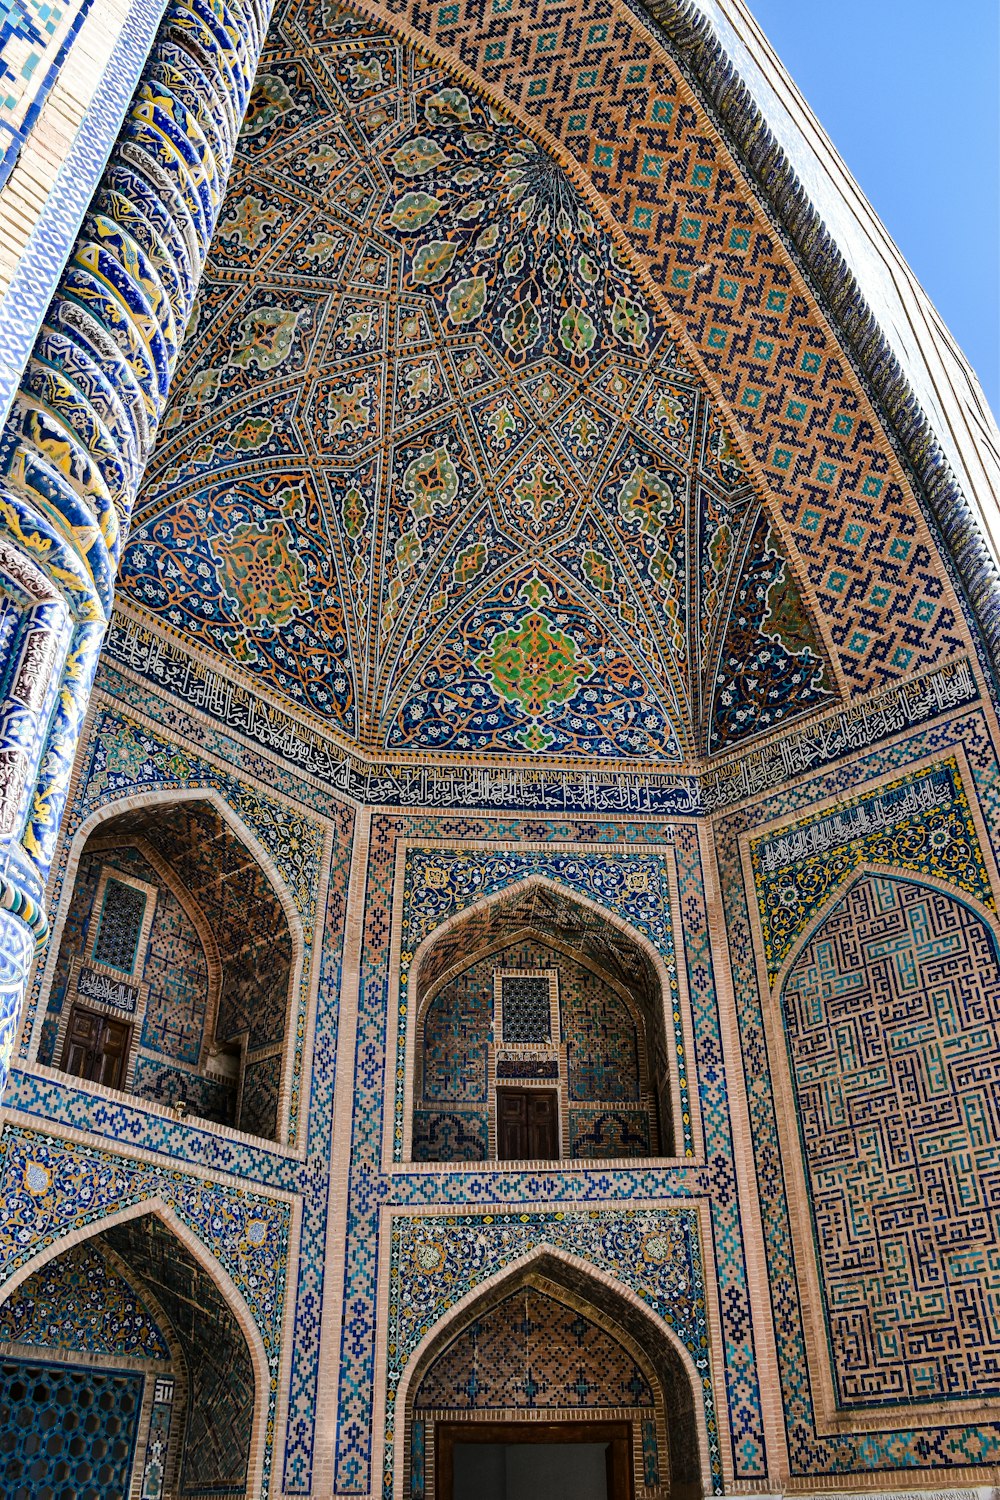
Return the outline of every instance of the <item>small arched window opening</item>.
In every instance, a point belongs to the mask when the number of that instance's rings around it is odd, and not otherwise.
[[[110,817],[90,835],[81,853],[48,996],[38,1060],[75,1076],[167,1105],[179,1115],[200,1117],[274,1139],[278,1133],[278,1107],[294,949],[286,915],[267,874],[212,801],[187,801],[143,807]]]
[[[542,882],[526,884],[481,906],[446,931],[425,951],[417,977],[418,1014],[413,1125],[413,1157],[421,1161],[531,1160],[633,1158],[673,1154],[667,1040],[661,979],[641,943],[597,910]]]

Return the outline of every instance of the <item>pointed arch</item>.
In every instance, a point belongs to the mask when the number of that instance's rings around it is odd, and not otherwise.
[[[411,1470],[411,1439],[421,1384],[440,1356],[476,1321],[523,1287],[535,1286],[604,1329],[654,1380],[660,1394],[657,1412],[658,1448],[665,1447],[669,1478],[656,1493],[669,1494],[671,1500],[695,1500],[712,1489],[711,1463],[702,1382],[689,1351],[678,1336],[631,1287],[578,1256],[544,1242],[490,1276],[459,1298],[425,1334],[405,1365],[396,1396],[397,1417],[394,1440],[394,1500],[407,1500]]]
[[[33,1274],[74,1246],[102,1238],[109,1231],[152,1218],[173,1236],[214,1286],[243,1338],[253,1377],[253,1415],[248,1435],[246,1492],[247,1498],[260,1494],[266,1443],[270,1374],[263,1339],[248,1304],[230,1275],[197,1234],[168,1203],[159,1197],[153,1197],[106,1214],[60,1236],[40,1250],[0,1285],[0,1303],[8,1301]]]
[[[306,946],[302,920],[287,882],[260,838],[220,791],[211,786],[191,785],[180,787],[164,786],[104,802],[85,817],[75,831],[67,853],[52,934],[38,983],[38,999],[27,1049],[29,1059],[38,1059],[45,1034],[47,1010],[84,856],[107,829],[107,836],[140,849],[151,843],[153,857],[146,861],[183,907],[199,936],[209,964],[210,992],[216,989],[214,1015],[206,1011],[198,1074],[203,1076],[210,1038],[214,1038],[216,1021],[226,1008],[225,974],[214,931],[208,944],[205,940],[208,915],[201,910],[202,900],[191,892],[185,901],[177,889],[180,874],[165,863],[149,829],[127,827],[130,817],[139,819],[156,809],[164,811],[202,808],[214,814],[233,847],[240,850],[235,867],[224,873],[237,876],[244,866],[258,869],[261,899],[273,904],[274,925],[284,925],[283,943],[287,941],[288,976],[280,1006],[280,1038],[257,1051],[267,1060],[278,1054],[280,1061],[263,1063],[271,1073],[268,1118],[259,1124],[240,1120],[237,1128],[283,1140],[287,1129],[287,1107],[294,1065],[294,1017],[305,962]],[[243,1069],[260,1064],[251,1037],[242,1031]],[[66,1019],[64,1014],[57,1039],[43,1043],[53,1053],[44,1063],[58,1067]],[[220,970],[219,984],[212,985],[213,958]]]
[[[827,897],[795,938],[776,975],[771,988],[772,998],[779,1002],[786,981],[800,955],[833,912],[847,897],[854,886],[864,879],[873,877],[931,887],[967,908],[989,929],[1000,962],[1000,917],[970,893],[931,873],[868,861],[863,861],[852,869]]]
[[[764,1009],[799,1295],[810,1338],[810,1371],[822,1428],[876,1400],[895,1424],[926,1424],[927,1402],[972,1403],[997,1393],[989,1370],[998,1339],[968,1330],[993,1327],[977,1309],[991,1298],[984,1268],[996,1233],[995,1214],[980,1206],[981,1181],[999,1146],[989,1084],[1000,1058],[1000,935],[996,914],[968,893],[924,871],[866,862],[855,867],[828,896],[790,948],[766,996]],[[921,1227],[931,1219],[938,1226],[931,1237]],[[962,1243],[961,1264],[949,1251]]]
[[[654,1101],[658,1124],[658,1144],[641,1155],[670,1156],[683,1136],[676,1028],[671,1000],[671,978],[663,955],[647,936],[610,907],[568,884],[537,871],[481,896],[428,933],[417,946],[409,974],[412,1020],[407,1029],[404,1093],[403,1155],[411,1160],[414,1148],[414,1119],[424,1087],[421,1063],[428,1010],[445,987],[473,964],[514,945],[524,935],[567,956],[605,982],[638,1025],[640,1088]],[[582,914],[591,921],[591,949],[577,937],[571,947],[536,907],[538,896],[565,912]],[[616,953],[602,929],[624,941]]]

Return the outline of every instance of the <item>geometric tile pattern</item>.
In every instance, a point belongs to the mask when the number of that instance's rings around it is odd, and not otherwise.
[[[729,1126],[726,1079],[702,886],[699,840],[693,828],[601,820],[480,818],[459,814],[379,815],[372,821],[364,941],[364,958],[352,1087],[354,1100],[348,1201],[351,1229],[346,1254],[345,1322],[342,1336],[336,1494],[368,1494],[372,1479],[371,1429],[375,1350],[387,1338],[404,1365],[408,1345],[377,1325],[381,1208],[399,1206],[400,1213],[420,1215],[422,1205],[453,1215],[467,1213],[470,1201],[485,1205],[470,1230],[472,1250],[458,1252],[450,1265],[451,1286],[499,1269],[508,1250],[517,1255],[523,1216],[535,1214],[540,1196],[563,1205],[553,1219],[525,1234],[557,1234],[564,1215],[570,1235],[611,1197],[625,1216],[636,1203],[704,1199],[710,1202],[724,1330],[722,1361],[729,1401],[734,1471],[743,1478],[761,1478],[768,1472]],[[470,916],[486,923],[470,933],[459,923],[431,947],[419,981],[431,983],[472,948],[497,936],[488,919],[505,905],[502,891],[537,873],[556,885],[519,887],[541,929],[550,918],[560,942],[574,949],[575,928],[607,928],[599,909],[612,911],[646,934],[671,968],[667,858],[620,848],[634,838],[672,843],[683,883],[684,951],[699,1060],[698,1083],[707,1166],[629,1168],[629,1164],[560,1164],[518,1173],[477,1162],[438,1176],[382,1172],[386,1116],[393,1104],[385,1095],[387,1016],[397,1001],[389,986],[389,912],[397,908],[396,872],[404,867],[402,978],[410,984],[413,952],[427,933],[496,890],[500,900],[475,907]],[[627,954],[639,952],[620,932],[614,935],[622,954],[602,953],[601,966],[628,985]],[[454,1296],[445,1285],[434,1303],[416,1299],[420,1323],[429,1327]],[[496,1204],[516,1205],[509,1221],[494,1218]],[[625,1281],[628,1251],[610,1274]],[[681,1027],[677,992],[671,987],[675,1028]],[[577,906],[574,891],[599,908]],[[405,1077],[405,1051],[398,1055],[399,1078]],[[681,1061],[682,1092],[692,1081]],[[593,1247],[578,1252],[601,1263]],[[398,859],[402,839],[407,841],[406,861]],[[446,1220],[426,1221],[438,1232]],[[398,1114],[400,1154],[403,1114]],[[295,1494],[304,1487],[296,1474]]]
[[[146,475],[120,580],[130,600],[368,751],[459,751],[664,762],[709,742],[718,749],[833,701],[832,679],[779,532],[769,525],[730,431],[666,323],[568,175],[522,132],[413,50],[344,15],[317,20],[296,0],[288,0],[273,23],[157,449]]]
[[[975,825],[954,757],[936,763],[930,770],[905,775],[871,792],[838,799],[837,806],[826,814],[814,815],[751,842],[760,916],[771,983],[800,933],[822,905],[861,861],[935,875],[993,907],[994,901]]]
[[[285,1296],[289,1224],[288,1205],[263,1193],[236,1188],[8,1125],[1,1138],[5,1192],[0,1201],[0,1236],[7,1247],[3,1269],[10,1276],[37,1253],[73,1229],[99,1223],[110,1212],[159,1197],[194,1231],[238,1288],[261,1333],[272,1380],[276,1379]],[[247,1346],[215,1287],[172,1235],[151,1219],[104,1230],[108,1243],[141,1280],[148,1280],[182,1343],[196,1380],[219,1383],[214,1399],[225,1403],[235,1418],[246,1409],[245,1352],[221,1370],[229,1350]],[[263,1492],[267,1491],[272,1456],[274,1395],[272,1388],[264,1453]],[[214,1444],[238,1440],[242,1419],[233,1433],[205,1434],[209,1452]],[[210,1330],[205,1348],[198,1349],[205,1329]],[[234,1328],[232,1340],[224,1336],[228,1325]]]
[[[583,1408],[652,1406],[653,1396],[649,1383],[635,1361],[613,1337],[573,1308],[528,1287],[487,1310],[452,1341],[427,1369],[415,1398],[417,1408],[444,1410]]]
[[[183,1354],[189,1381],[180,1477],[180,1490],[237,1491],[245,1486],[254,1407],[254,1375],[246,1340],[233,1313],[217,1285],[159,1219],[147,1218],[112,1226],[102,1236],[143,1284],[150,1287],[169,1320]]]
[[[707,25],[701,31],[689,7],[670,2],[658,8],[686,57],[682,65],[672,55],[673,39],[651,27],[644,11],[607,0],[569,0],[556,11],[530,0],[464,0],[425,8],[410,0],[357,0],[357,9],[376,25],[402,28],[440,61],[471,74],[510,115],[539,135],[596,199],[669,320],[681,350],[693,359],[730,415],[743,453],[752,454],[767,491],[769,519],[782,525],[829,629],[840,671],[856,691],[871,690],[960,650],[965,628],[945,572],[934,560],[911,483],[895,456],[894,446],[786,243],[764,210],[747,171],[728,146],[684,69],[711,67],[712,86],[733,66]],[[368,98],[377,103],[379,86],[372,81]],[[317,41],[328,21],[312,26]]]
[[[90,8],[91,0],[70,0],[66,3],[49,4],[42,0],[22,0],[22,4],[5,0],[0,9],[0,188],[6,180],[14,166],[21,147],[31,131],[71,44]]]
[[[413,849],[407,861],[403,923],[405,951],[400,986],[409,986],[413,954],[425,936],[465,906],[495,892],[497,898],[443,934],[428,950],[417,979],[421,994],[461,956],[527,926],[558,939],[567,950],[588,957],[635,996],[640,1013],[646,1015],[649,1064],[661,1102],[661,1117],[668,1121],[666,1055],[668,1044],[682,1061],[684,1054],[676,1002],[677,981],[662,859],[654,855],[632,855],[625,863],[596,856],[562,856],[554,851]],[[628,1075],[639,1067],[638,1044],[619,997],[596,980],[603,1009],[616,1013],[613,1027],[606,1013],[598,1019],[576,994],[595,986],[595,975],[541,945],[527,943],[522,951],[512,950],[511,965],[491,957],[449,983],[427,1013],[431,1031],[425,1034],[425,1059],[432,1089],[451,1088],[449,1099],[472,1101],[484,1087],[486,1043],[491,1021],[494,967],[532,968],[555,964],[569,974],[569,1001],[561,1000],[570,1074],[570,1103],[588,1103],[628,1092]],[[668,1042],[663,1033],[661,986],[644,951],[593,908],[573,900],[574,888],[589,901],[615,911],[655,943],[667,971],[675,1033]],[[450,1022],[453,1033],[474,1044],[453,1086],[445,1083],[455,1042],[444,1035]],[[402,1101],[407,1021],[403,1018],[397,1044],[397,1149],[401,1152]],[[608,1139],[632,1156],[646,1135],[636,1121],[637,1131],[617,1129]],[[458,1135],[468,1159],[482,1134],[472,1129]],[[683,1065],[680,1094],[681,1115],[691,1126]],[[541,875],[555,886],[520,883]],[[625,1023],[633,1037],[614,1035]],[[690,1130],[680,1149],[691,1152]],[[459,1128],[455,1120],[449,1118],[449,1132]],[[582,1142],[581,1154],[596,1154]],[[433,1099],[424,1091],[425,1109]]]
[[[569,1111],[569,1156],[624,1156],[650,1153],[649,1108],[640,1103],[641,1083],[647,1073],[646,1040],[624,1000],[599,974],[538,939],[525,939],[476,961],[442,985],[424,1014],[422,1055],[418,1063],[423,1092],[413,1147],[415,1160],[474,1160],[485,1155],[490,1107],[487,1061],[491,1045],[501,1044],[494,1034],[494,976],[497,970],[554,970],[558,973],[559,1035],[566,1049],[564,1090]],[[549,980],[542,977],[503,977],[503,1043],[550,1039]],[[560,1066],[553,1060],[554,1072],[524,1071],[523,1060],[519,1070],[498,1065],[497,1084],[519,1077],[560,1077]],[[531,1036],[511,1033],[511,1021],[531,1030]],[[604,1101],[609,1108],[586,1108]],[[659,1008],[651,1007],[654,1027]]]
[[[168,1360],[171,1354],[157,1323],[137,1290],[110,1264],[94,1241],[75,1245],[30,1276],[7,1302],[0,1303],[0,1338],[12,1342],[34,1344],[56,1348]]]
[[[3,1358],[0,1362],[0,1493],[12,1500],[40,1500],[44,1497],[71,1497],[75,1500],[118,1500],[127,1492],[141,1406],[144,1381],[143,1375],[110,1370],[81,1369]]]
[[[808,1348],[817,1334],[815,1302],[808,1317],[800,1288],[803,1274],[798,1225],[806,1233],[808,1206],[790,1200],[783,1150],[790,1149],[777,1121],[787,1105],[776,1097],[769,1069],[769,1046],[756,982],[755,926],[762,946],[766,926],[761,887],[770,877],[755,859],[759,907],[745,897],[740,836],[758,842],[760,824],[782,822],[786,831],[805,832],[829,818],[815,806],[836,799],[849,806],[858,786],[877,784],[880,792],[928,777],[926,770],[913,774],[913,763],[931,763],[931,771],[955,763],[958,746],[972,771],[964,793],[951,804],[956,822],[965,822],[972,785],[994,848],[1000,836],[1000,769],[986,718],[975,706],[930,728],[911,734],[716,819],[716,836],[727,938],[735,985],[743,1068],[753,1083],[748,1100],[773,1305],[781,1393],[792,1476],[850,1484],[862,1476],[896,1476],[919,1469],[947,1481],[964,1473],[987,1475],[1000,1460],[1000,1426],[989,1404],[962,1414],[927,1402],[886,1410],[884,1422],[877,1422],[877,1405],[854,1427],[845,1406],[835,1433],[825,1438],[818,1430],[815,1354]],[[906,823],[887,827],[903,857],[917,853],[916,867],[900,866],[895,879],[928,889],[922,874],[936,875],[933,865],[922,866],[926,824],[940,814],[937,808],[912,807],[909,842],[901,836]],[[949,1215],[963,1208],[947,1198],[947,1187],[921,1211],[932,1258],[945,1250]],[[919,1084],[907,1079],[906,1128],[922,1130],[919,1099],[932,1093],[941,1062]],[[878,1105],[870,1103],[858,1120],[845,1119],[845,1127],[879,1131]],[[832,893],[823,879],[805,921],[816,914]],[[919,1027],[905,1041],[900,1061],[922,1042]],[[863,855],[848,863],[841,894],[850,890],[850,874]],[[939,877],[962,890],[964,882],[952,871]],[[850,990],[832,998],[834,1004],[850,1005]],[[979,847],[972,843],[973,865],[967,875],[974,880]],[[914,1179],[909,1168],[900,1176],[903,1188]],[[864,975],[855,970],[854,988],[865,985]],[[893,1089],[886,1089],[886,1108],[893,1108]],[[857,844],[862,849],[869,834],[860,829]],[[898,1233],[890,1212],[886,1232]],[[967,1086],[974,1089],[973,1072],[964,1075]],[[982,1267],[987,1288],[992,1268]],[[943,1020],[949,1004],[945,984]],[[891,961],[889,949],[879,961]]]
[[[311,1466],[317,1395],[319,1337],[324,1298],[328,1196],[325,1190],[332,1152],[332,1093],[336,1066],[344,905],[352,852],[353,809],[331,801],[327,792],[303,781],[292,768],[239,755],[233,743],[203,720],[196,729],[205,759],[177,746],[177,710],[141,687],[118,679],[115,686],[123,701],[112,710],[107,703],[97,712],[68,814],[66,838],[113,799],[204,786],[220,795],[267,850],[301,915],[307,952],[293,1033],[296,1058],[292,1084],[292,1132],[308,1153],[303,1161],[225,1132],[209,1134],[192,1118],[179,1121],[151,1115],[127,1097],[97,1101],[56,1080],[15,1072],[6,1101],[61,1128],[71,1124],[102,1137],[109,1157],[116,1161],[119,1144],[156,1152],[190,1185],[187,1170],[195,1163],[211,1174],[259,1185],[266,1198],[272,1188],[301,1195],[301,1252],[296,1285],[296,1336],[290,1354],[288,1439],[285,1453],[293,1487]],[[323,882],[324,839],[331,837],[332,861],[327,868],[328,891],[315,1004],[317,1044],[305,1066],[311,954],[318,923],[316,901]],[[280,1338],[267,1334],[268,1358],[279,1359]],[[53,904],[58,903],[66,852],[62,846]],[[270,1445],[265,1452],[265,1490],[272,1456]],[[308,1116],[297,1112],[300,1096],[310,1105]]]
[[[849,1407],[996,1397],[1000,1394],[1000,974],[996,938],[981,918],[950,895],[909,880],[866,877],[854,883],[796,958],[782,991],[782,1011],[796,1095],[838,1406]]]
[[[690,1355],[704,1402],[714,1493],[721,1493],[721,1470],[703,1297],[704,1279],[697,1215],[688,1208],[600,1210],[587,1214],[534,1211],[518,1214],[462,1214],[446,1218],[395,1215],[392,1221],[392,1260],[389,1285],[389,1389],[383,1495],[388,1500],[393,1492],[393,1436],[398,1413],[396,1395],[403,1370],[422,1335],[462,1293],[532,1250],[549,1247],[574,1254],[608,1273],[636,1292],[647,1306],[666,1320]],[[544,1355],[532,1382],[525,1381],[522,1340],[530,1335],[514,1321],[526,1311],[522,1294],[513,1298],[507,1324],[510,1353],[500,1350],[492,1378],[513,1409],[549,1403],[529,1394],[532,1384],[546,1385]],[[595,1348],[596,1361],[587,1363],[585,1379],[598,1382],[616,1368],[612,1381],[634,1385],[638,1399],[629,1392],[628,1407],[647,1403],[649,1388],[638,1370],[623,1368],[624,1351],[605,1336]],[[457,1373],[451,1345],[444,1350],[442,1380],[458,1386]],[[571,1312],[559,1334],[571,1347],[580,1347]],[[480,1404],[466,1386],[464,1403],[457,1389],[448,1405]],[[566,1400],[565,1406],[590,1405],[588,1391]],[[615,1348],[613,1361],[602,1352],[609,1345]],[[421,1387],[418,1402],[430,1405]],[[574,1376],[580,1357],[569,1362]],[[593,1326],[584,1321],[582,1336]],[[428,1373],[434,1385],[435,1364]],[[597,1399],[608,1402],[610,1392]]]
[[[284,1025],[290,945],[284,911],[266,875],[216,809],[201,802],[179,801],[175,808],[136,809],[101,824],[102,833],[134,830],[148,840],[169,863],[191,864],[190,879],[237,964],[231,966],[231,987],[222,994],[222,1024],[248,1025],[254,1034],[270,1042],[281,1037]],[[223,797],[272,858],[302,919],[305,952],[297,1004],[301,1011],[308,987],[315,919],[316,885],[323,835],[318,821],[303,813],[301,805],[272,797],[261,788],[172,746],[169,727],[156,736],[125,715],[105,709],[96,719],[75,804],[66,824],[69,830],[116,798],[205,786]],[[297,1137],[302,1065],[293,1068],[289,1116],[289,1139]],[[259,1128],[273,1129],[274,1113],[267,1104],[268,1089],[262,1089],[255,1119]],[[259,982],[268,1002],[250,1015],[246,995]],[[273,960],[256,958],[258,946],[266,950],[275,933]],[[300,1054],[305,1034],[296,1022],[292,1034]],[[29,1026],[35,1001],[30,996],[25,1010]],[[323,815],[330,817],[330,802],[324,802]]]
[[[166,1058],[197,1068],[204,1051],[246,1036],[247,1069],[256,1077],[262,1067],[254,1053],[283,1040],[292,956],[291,937],[281,903],[263,871],[214,805],[189,801],[134,810],[108,819],[92,835],[100,849],[83,853],[59,956],[39,1060],[52,1064],[58,1016],[62,1009],[66,975],[72,957],[86,961],[94,943],[88,903],[93,900],[93,873],[104,866],[129,872],[158,890],[140,972],[133,977],[149,986],[132,1091],[170,1103],[182,1097],[194,1112],[273,1136],[277,1129],[277,1090],[252,1089],[236,1121],[232,1086],[166,1065]],[[212,1036],[204,1036],[209,989],[208,961],[197,926],[163,878],[131,841],[144,841],[165,861],[210,930],[221,965],[221,988]],[[264,1071],[269,1077],[276,1065],[269,1057]],[[102,914],[99,942],[108,925]]]

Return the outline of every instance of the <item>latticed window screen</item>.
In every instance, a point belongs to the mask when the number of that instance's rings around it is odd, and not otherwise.
[[[504,975],[501,980],[503,1028],[503,1041],[508,1044],[544,1044],[551,1041],[550,1011],[550,987],[548,978],[543,975]]]
[[[76,1500],[102,1500],[127,1494],[143,1390],[142,1374],[52,1366],[27,1361],[5,1360],[0,1361],[0,1496],[15,1498],[72,1497]]]
[[[147,898],[144,892],[110,877],[106,883],[98,930],[93,952],[94,960],[129,973],[133,970],[140,937]]]

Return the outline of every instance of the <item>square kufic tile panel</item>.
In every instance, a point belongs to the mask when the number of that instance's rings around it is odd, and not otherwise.
[[[943,1281],[928,1303],[918,1283],[924,1261],[897,1247],[890,1304],[878,1287],[876,1268],[849,1267],[818,1264],[795,1225],[796,1215],[811,1222],[810,1194],[821,1188],[781,1119],[803,1105],[812,1080],[801,1065],[806,1013],[818,1027],[823,1011],[792,1004],[790,1033],[770,1002],[770,1044],[760,994],[786,980],[813,987],[809,964],[847,962],[840,926],[851,925],[850,951],[859,954],[874,902],[882,908],[878,921],[904,973],[911,955],[913,977],[940,955],[946,930],[947,968],[969,961],[970,944],[987,939],[973,912],[992,922],[996,876],[988,849],[1000,826],[997,758],[984,714],[976,708],[717,818],[717,842],[745,1065],[756,1083],[748,1098],[760,1189],[791,1473],[804,1478],[840,1478],[919,1465],[957,1483],[979,1481],[1000,1460],[1000,1424],[983,1406],[963,1412],[961,1400],[971,1358],[985,1377],[990,1354],[984,1337],[969,1348],[940,1328],[919,1357],[892,1359],[892,1340],[902,1349],[891,1300],[948,1318],[973,1288],[942,1301]],[[836,1170],[839,1153],[826,1161],[824,1219],[831,1232],[852,1224],[862,1262],[888,1150],[901,1149],[911,1165],[902,1173],[960,1170],[963,1152],[952,1160],[925,1101],[910,1097],[895,1147],[887,1146],[880,1129],[896,1096],[889,1084],[879,1093],[876,1078],[894,1073],[874,1067],[868,1104],[858,1102],[869,1132],[853,1154],[870,1169],[875,1196],[859,1219],[851,1173]],[[978,959],[976,984],[956,987],[938,971],[929,989],[947,1010],[939,1063],[968,1048],[966,999],[979,1009],[993,1001],[977,987],[989,978]],[[961,1191],[940,1182],[936,1192],[961,1243],[968,1241]],[[941,1401],[941,1364],[952,1349],[957,1401]],[[975,1215],[987,1262],[996,1251],[990,1209]],[[905,1217],[889,1214],[878,1230],[887,1248],[906,1233]],[[856,1307],[851,1359],[841,1357],[838,1383],[833,1354]],[[840,924],[819,954],[813,929],[832,913]],[[865,1343],[865,1318],[885,1323],[886,1347]],[[854,958],[843,1002],[866,980]],[[926,1024],[910,1035],[909,1053],[927,1030]],[[913,921],[921,931],[920,957],[913,948]],[[974,1071],[997,1063],[968,1057]],[[892,1030],[891,1016],[870,1045]],[[896,992],[896,1010],[913,1002]],[[843,1046],[852,1032],[845,1012]],[[859,1277],[875,1278],[862,1294]],[[809,1045],[822,1046],[822,1026]],[[836,898],[853,891],[854,904]],[[919,1386],[925,1402],[910,1399]]]

